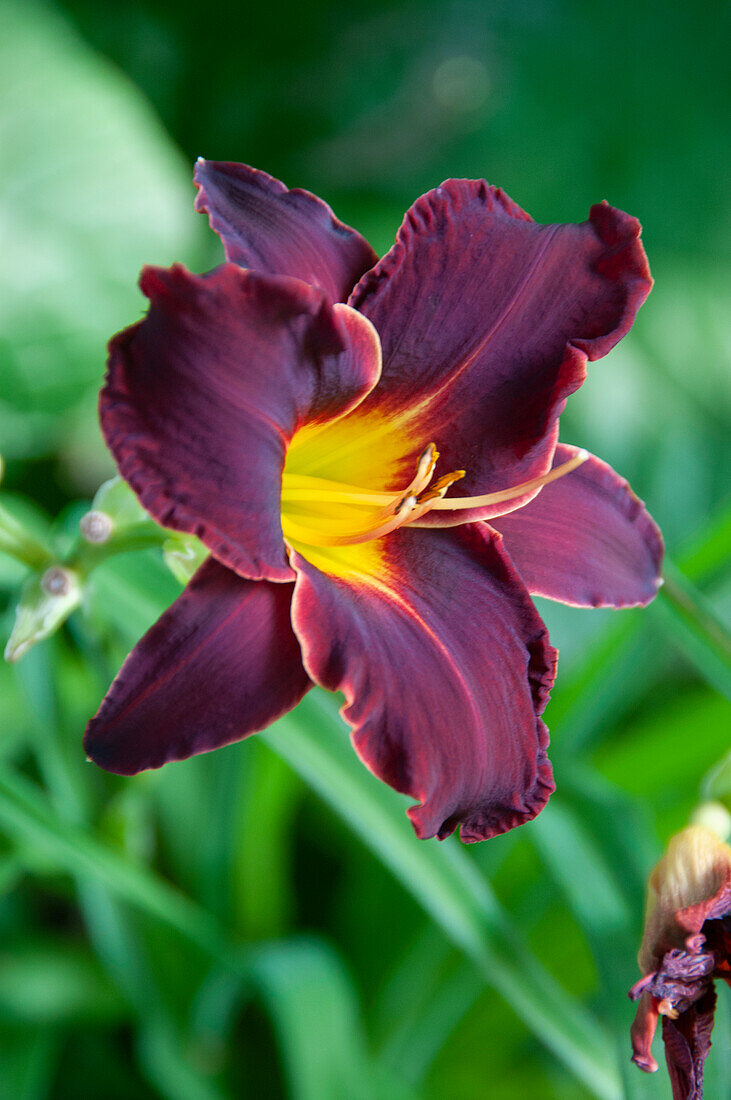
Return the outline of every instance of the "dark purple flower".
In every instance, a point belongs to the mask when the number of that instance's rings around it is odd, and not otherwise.
[[[657,592],[662,546],[658,530],[626,483],[595,457],[557,442],[559,413],[584,379],[587,359],[601,358],[627,331],[652,284],[635,219],[601,203],[583,225],[537,225],[503,193],[481,181],[451,180],[419,199],[408,213],[392,250],[379,262],[361,236],[338,221],[323,201],[243,165],[198,161],[197,202],[223,240],[228,263],[201,277],[181,268],[144,270],[141,285],[151,304],[146,318],[114,338],[100,407],[103,432],[123,474],[157,522],[199,537],[212,554],[179,598],[131,653],[85,734],[88,756],[109,770],[130,774],[243,738],[294,706],[313,682],[342,693],[356,751],[374,774],[419,803],[408,812],[419,837],[447,836],[459,825],[465,842],[493,836],[536,816],[554,787],[542,714],[554,676],[556,655],[528,591],[580,606],[645,605]]]
[[[702,1100],[704,1063],[710,1048],[716,998],[713,979],[723,978],[731,983],[731,849],[710,829],[702,825],[692,825],[673,838],[667,852],[650,877],[645,931],[638,959],[643,976],[630,992],[631,999],[640,1001],[631,1031],[634,1063],[647,1072],[654,1072],[659,1068],[650,1051],[659,1016],[663,1017],[663,1040],[674,1100]]]

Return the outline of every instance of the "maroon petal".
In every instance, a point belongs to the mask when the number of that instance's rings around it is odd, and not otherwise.
[[[470,525],[447,531],[402,529],[364,550],[308,552],[309,561],[294,552],[292,560],[298,574],[291,616],[310,677],[324,687],[345,693],[344,717],[353,728],[354,747],[368,767],[382,780],[421,803],[408,811],[418,837],[447,837],[460,823],[462,841],[477,841],[499,834],[532,818],[540,811],[553,789],[551,767],[546,755],[549,734],[540,717],[555,673],[555,652],[548,642],[546,630],[500,544],[500,537],[486,528]]]
[[[556,435],[556,421],[568,396],[584,381],[586,361],[601,358],[627,333],[652,284],[636,220],[604,203],[593,207],[585,224],[538,225],[503,193],[481,181],[451,180],[417,200],[407,214],[394,247],[357,285],[349,301],[373,321],[382,340],[384,366],[380,385],[357,412],[367,426],[389,418],[407,438],[411,447],[393,481],[400,485],[426,443],[434,441],[442,455],[439,470],[466,469],[466,477],[454,487],[449,496],[471,496],[504,489],[545,473],[550,467]],[[503,504],[463,512],[432,512],[424,522],[443,525],[499,514]]]
[[[291,627],[290,608],[293,585],[244,580],[209,557],[184,591],[131,652],[86,731],[84,743],[88,756],[105,769],[125,776],[226,745],[265,727],[296,704],[311,685],[302,665],[300,649]]]
[[[575,606],[590,607],[623,607],[647,604],[654,596],[659,586],[663,547],[660,531],[630,487],[604,462],[592,456],[569,474],[547,485],[525,506],[504,516],[495,517],[490,523],[504,535],[504,545],[530,592]],[[554,455],[554,466],[567,461],[577,453],[577,448],[559,444]]]
[[[303,189],[286,189],[284,184],[263,172],[238,163],[207,161],[200,158],[196,165],[194,178],[199,189],[195,209],[208,213],[211,226],[222,239],[227,260],[272,274],[289,275],[322,288],[333,301],[345,301],[358,279],[378,261],[376,254],[361,235],[337,219],[326,203]]]
[[[673,1100],[703,1100],[703,1077],[705,1061],[710,1050],[716,999],[715,991],[711,988],[698,1002],[674,1020],[664,1016],[662,1030],[667,1065],[672,1086]]]
[[[647,988],[640,993],[640,989],[643,983],[639,982],[630,992],[630,998],[635,999],[635,991],[639,996],[639,1002],[634,1020],[631,1026],[630,1032],[632,1048],[632,1060],[639,1068],[648,1073],[654,1073],[659,1069],[658,1064],[652,1054],[652,1045],[656,1030],[658,1019],[658,1001]]]
[[[225,565],[252,579],[288,580],[294,577],[285,556],[280,517],[281,476],[286,450],[294,432],[305,423],[330,421],[351,410],[377,381],[380,370],[378,339],[370,323],[346,305],[330,306],[323,292],[294,279],[262,275],[227,264],[205,276],[194,276],[178,265],[169,270],[146,268],[140,286],[152,302],[147,318],[116,336],[111,343],[107,379],[99,400],[103,433],[122,473],[153,517],[162,524],[198,536]]]

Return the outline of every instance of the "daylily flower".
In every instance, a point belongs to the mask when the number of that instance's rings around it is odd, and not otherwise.
[[[631,1031],[634,1063],[649,1073],[659,1068],[650,1051],[659,1016],[663,1017],[663,1040],[674,1100],[701,1100],[704,1064],[710,1048],[716,997],[713,980],[720,977],[731,983],[731,848],[710,828],[695,823],[676,835],[650,878],[645,929],[638,960],[643,977],[630,991],[630,998],[640,1001]]]
[[[198,205],[223,240],[227,262],[206,275],[147,267],[140,283],[151,304],[146,318],[114,338],[100,405],[103,432],[123,475],[159,523],[199,537],[211,554],[180,597],[133,650],[87,731],[88,756],[109,770],[127,775],[243,738],[292,708],[313,683],[345,695],[344,715],[360,758],[382,780],[418,801],[408,812],[418,837],[448,836],[459,823],[463,841],[482,840],[534,818],[554,789],[542,714],[554,676],[556,655],[528,591],[579,606],[627,606],[647,603],[657,591],[662,545],[658,530],[628,486],[608,466],[573,446],[557,445],[559,413],[585,377],[586,360],[604,356],[628,330],[652,284],[635,219],[600,203],[582,225],[538,225],[501,191],[481,181],[451,180],[420,198],[408,212],[393,249],[379,262],[364,238],[337,220],[323,201],[241,164],[197,162]]]

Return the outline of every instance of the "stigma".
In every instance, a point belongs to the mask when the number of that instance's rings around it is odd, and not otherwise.
[[[439,453],[434,443],[430,443],[419,456],[412,481],[398,493],[374,491],[366,488],[312,476],[285,472],[282,481],[282,528],[285,539],[320,547],[355,545],[381,538],[404,526],[417,525],[431,510],[458,512],[516,500],[571,472],[588,459],[588,452],[580,450],[570,459],[543,475],[502,490],[478,496],[448,497],[447,493],[453,484],[465,476],[466,470],[454,470],[433,480]]]

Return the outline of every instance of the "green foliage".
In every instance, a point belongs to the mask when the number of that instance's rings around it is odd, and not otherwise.
[[[11,637],[16,605],[34,646],[0,671],[0,1092],[16,1100],[226,1100],[248,1096],[299,1100],[658,1099],[669,1095],[666,1074],[647,1079],[628,1064],[628,1033],[646,876],[670,833],[683,825],[700,798],[727,800],[731,512],[725,506],[728,366],[722,335],[729,225],[717,133],[725,121],[718,84],[724,65],[716,6],[596,5],[379,4],[356,12],[328,0],[276,10],[228,7],[201,18],[200,5],[157,1],[101,8],[90,0],[67,0],[56,6],[0,0],[3,273],[0,300],[0,450],[8,461],[0,512],[0,619],[3,641]],[[569,403],[562,434],[606,458],[631,480],[663,525],[673,563],[661,596],[649,612],[587,613],[541,603],[562,661],[548,717],[558,792],[536,822],[479,847],[416,841],[405,817],[406,801],[376,781],[355,758],[334,699],[314,693],[270,732],[239,745],[126,781],[84,761],[81,732],[126,652],[177,593],[200,557],[200,546],[152,526],[119,480],[98,485],[113,472],[93,419],[107,338],[143,310],[134,282],[142,263],[180,260],[202,270],[220,256],[192,209],[189,162],[197,154],[248,161],[325,195],[382,250],[389,246],[405,205],[446,175],[489,176],[540,219],[576,219],[603,196],[641,217],[657,284],[632,333]],[[731,999],[723,989],[705,1094],[721,1099],[729,1079]],[[81,588],[50,620],[43,579],[52,566],[70,570]],[[84,537],[78,522],[91,509],[112,522]]]

